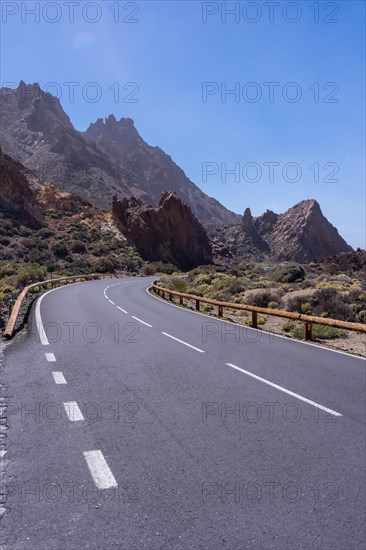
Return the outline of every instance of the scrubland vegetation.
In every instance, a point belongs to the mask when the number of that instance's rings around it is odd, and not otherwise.
[[[190,271],[184,279],[174,276],[166,276],[161,279],[163,285],[172,289],[217,300],[253,305],[266,308],[279,309],[311,315],[362,323],[366,321],[366,283],[365,274],[362,270],[350,273],[341,272],[336,266],[314,262],[303,266],[289,261],[277,264],[255,263],[228,269],[211,266],[204,266]],[[334,339],[347,337],[347,331],[319,325],[313,325],[313,339]],[[279,320],[281,331],[297,338],[305,338],[303,323]],[[232,310],[226,315],[250,325],[250,316],[245,312]],[[207,304],[202,306],[202,312],[217,314],[215,308]],[[259,316],[258,325],[266,329],[269,317]]]

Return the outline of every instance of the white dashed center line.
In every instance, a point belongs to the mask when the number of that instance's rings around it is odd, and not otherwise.
[[[71,402],[63,403],[66,413],[70,421],[74,422],[75,421],[80,421],[84,420],[84,418],[78,405],[74,400],[73,402]]]
[[[201,353],[205,353],[204,351],[198,348],[171,335],[167,333],[164,332],[160,333],[184,345],[196,351]]]
[[[67,383],[63,374],[61,371],[56,371],[52,372],[53,377],[56,384],[67,384]]]
[[[127,314],[128,312],[119,306],[115,306],[118,307],[116,308],[123,312]]]
[[[46,358],[48,362],[55,362],[56,360],[55,355],[52,353],[45,353]]]
[[[149,324],[138,318],[139,317],[132,316],[132,318],[145,325],[151,328],[152,328],[152,325]]]
[[[328,413],[335,416],[342,416],[342,414],[319,404],[298,394],[291,391],[283,387],[269,381],[252,373],[234,365],[230,363],[226,363],[226,365],[243,373],[266,384],[275,388],[281,391],[307,403]]]
[[[106,489],[119,486],[118,485],[101,451],[99,450],[93,450],[91,451],[82,452],[84,456],[93,479],[96,486],[100,489]]]

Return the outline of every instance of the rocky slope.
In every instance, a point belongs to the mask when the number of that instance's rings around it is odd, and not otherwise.
[[[109,209],[115,193],[123,197],[136,196],[154,205],[158,205],[161,193],[166,189],[176,192],[192,209],[197,218],[202,222],[212,221],[230,223],[238,223],[241,217],[229,211],[216,200],[205,195],[159,147],[152,147],[145,143],[135,128],[132,120],[123,118],[118,122],[112,114],[104,121],[100,119],[89,127],[85,133],[78,132],[73,126],[57,98],[48,93],[44,93],[37,84],[26,84],[22,81],[17,89],[1,88],[0,93],[1,143],[5,152],[29,168],[37,172],[40,177],[58,185],[61,189],[75,193],[84,197],[96,206]]]
[[[114,219],[125,235],[145,259],[152,260],[160,260],[172,263],[183,269],[189,269],[204,264],[212,263],[212,252],[209,240],[203,228],[194,216],[189,208],[174,192],[163,192],[158,208],[142,204],[141,200],[134,198],[119,200],[115,196],[113,202],[113,215]]]
[[[317,201],[311,199],[300,202],[281,215],[268,210],[260,216],[253,217],[249,208],[245,209],[241,224],[234,226],[226,226],[219,230],[212,228],[209,232],[210,238],[214,235],[226,245],[236,260],[246,259],[263,261],[267,259],[278,260],[289,260],[303,262],[320,259],[335,254],[352,251],[352,249],[339,234],[337,230],[324,216]]]
[[[25,277],[16,283],[21,285],[31,281],[32,277],[36,280],[47,277],[47,270],[65,274],[125,271],[138,272],[144,263],[134,247],[130,246],[114,224],[110,213],[98,210],[85,200],[74,194],[61,190],[51,183],[39,180],[33,173],[0,151],[1,184],[0,190],[0,272],[13,276],[20,269]],[[1,301],[1,283],[0,285],[0,303]]]
[[[41,228],[44,224],[44,217],[34,194],[26,177],[24,167],[7,155],[4,155],[0,147],[0,174],[1,178],[0,191],[0,210],[7,213],[26,225],[33,228]]]

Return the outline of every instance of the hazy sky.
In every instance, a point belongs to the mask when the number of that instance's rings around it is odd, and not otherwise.
[[[236,212],[242,213],[248,205],[255,216],[270,208],[280,213],[302,199],[317,198],[324,213],[351,245],[365,247],[364,124],[365,61],[364,56],[364,31],[365,5],[363,1],[318,2],[254,1],[249,2],[151,1],[133,2],[115,1],[61,1],[19,2],[2,0],[2,62],[1,83],[39,82],[42,88],[60,97],[61,103],[77,129],[85,130],[89,123],[112,113],[117,117],[131,117],[143,138],[149,143],[163,148],[205,192]]]

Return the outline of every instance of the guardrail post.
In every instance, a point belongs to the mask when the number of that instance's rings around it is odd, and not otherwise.
[[[257,328],[258,324],[258,315],[256,311],[252,311],[252,326],[253,328]]]
[[[305,340],[312,340],[312,323],[310,322],[305,322]]]
[[[172,301],[173,301],[173,298],[172,293],[169,293],[169,300]]]
[[[218,317],[222,318],[223,316],[223,306],[218,306]]]
[[[200,301],[198,300],[196,300],[196,310],[199,311],[200,309]]]
[[[183,305],[183,296],[181,296],[179,297],[180,301],[180,305]]]

